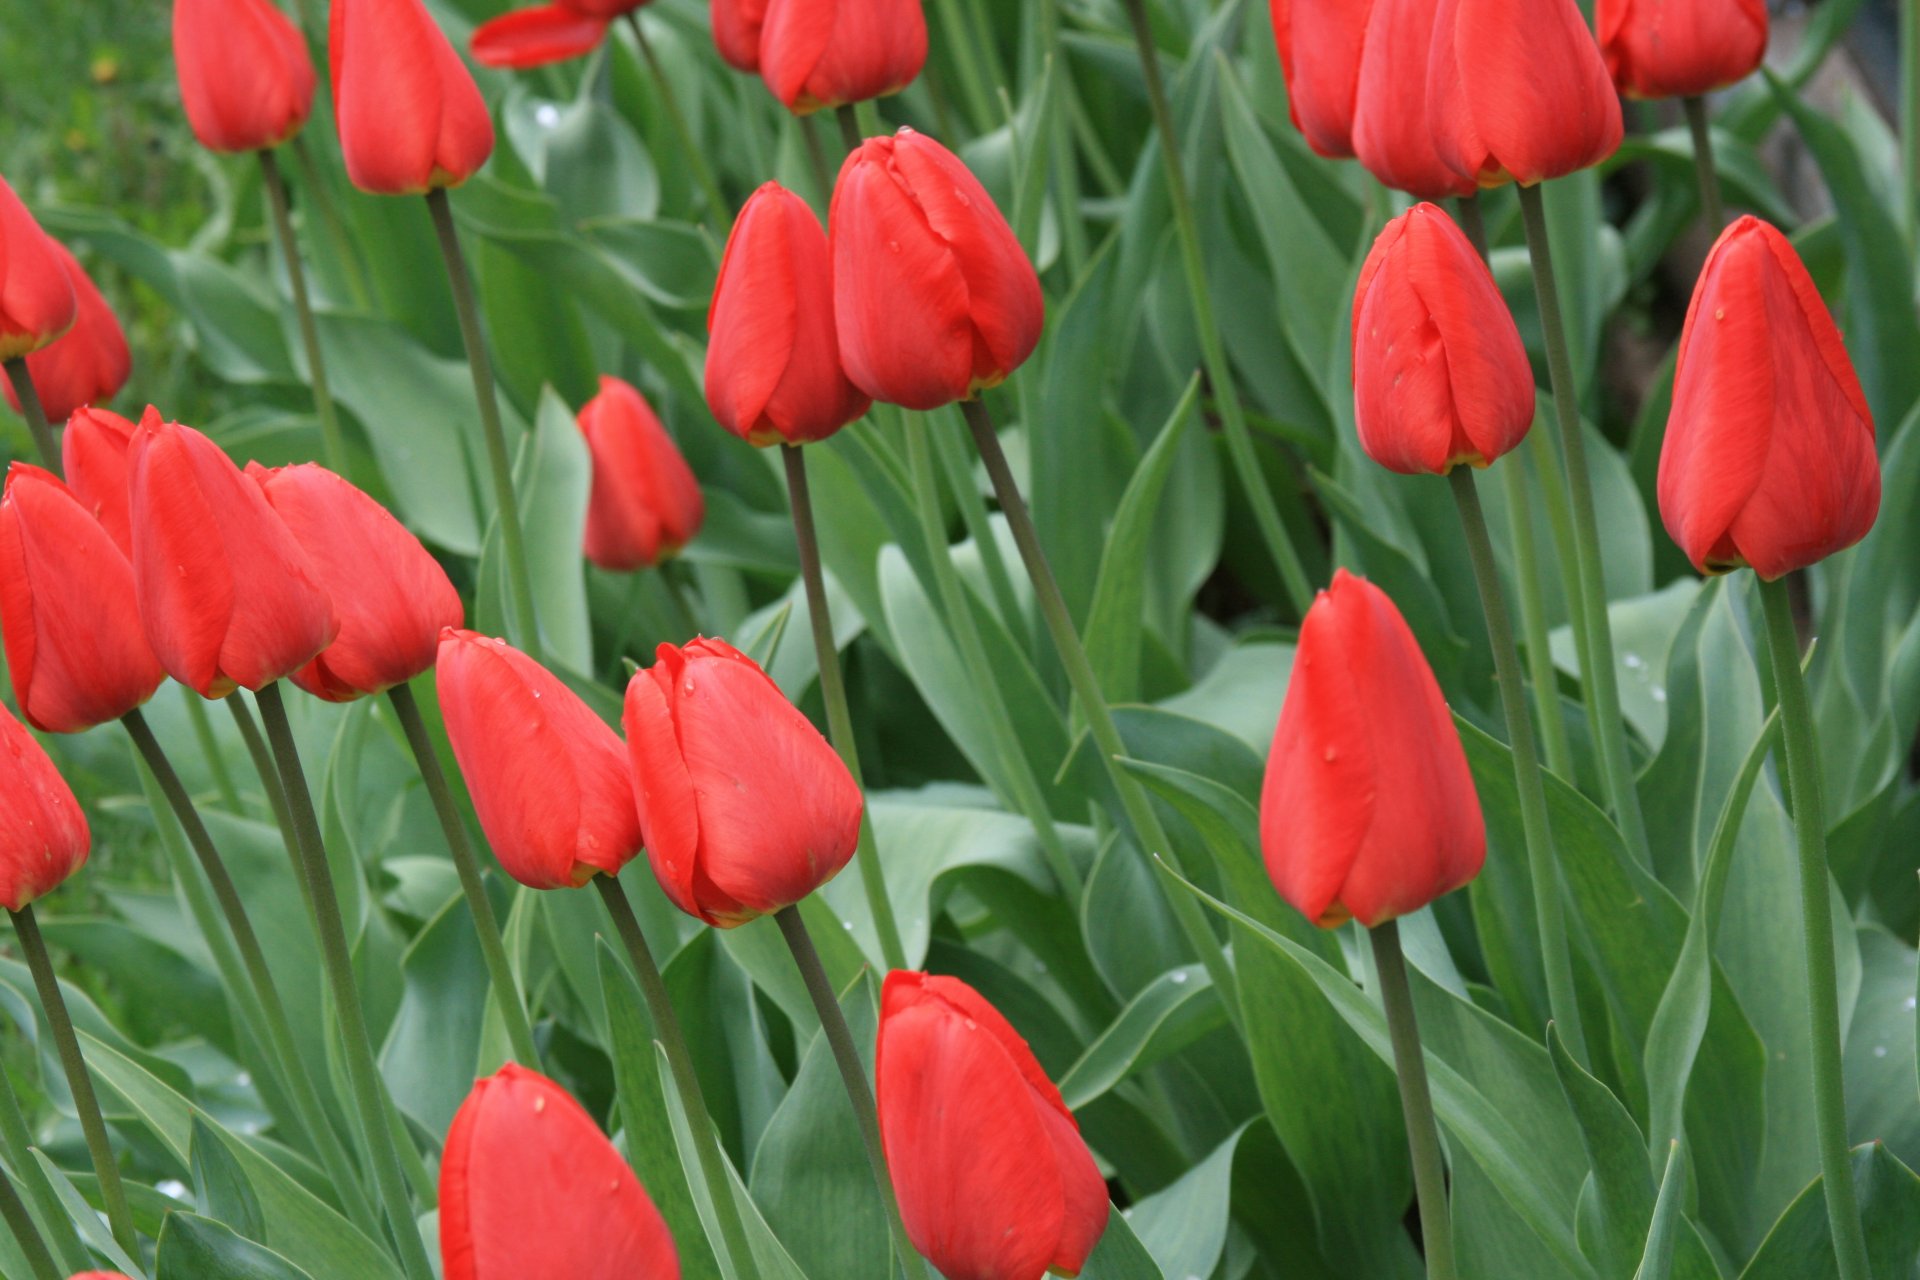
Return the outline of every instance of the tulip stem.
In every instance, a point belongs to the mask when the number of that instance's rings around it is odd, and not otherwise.
[[[1539,763],[1510,616],[1473,470],[1456,466],[1448,475],[1483,605],[1511,747],[1551,1016],[1577,1061],[1586,1063],[1587,1052],[1564,922],[1563,888]]]
[[[1903,170],[1905,179],[1902,185],[1904,226],[1910,245],[1920,238],[1920,9],[1911,3],[1899,6],[1900,88],[1901,99],[1899,120]]]
[[[10,1079],[4,1070],[0,1070],[0,1149],[33,1200],[52,1240],[52,1249],[65,1269],[55,1273],[55,1278],[86,1270],[91,1262],[91,1257],[74,1227],[70,1216],[32,1150],[34,1144]],[[0,1183],[12,1189],[12,1180],[0,1173]],[[26,1237],[16,1226],[15,1233],[26,1247]],[[29,1227],[35,1226],[30,1214],[26,1220]]]
[[[521,648],[537,662],[544,662],[544,649],[539,630],[520,512],[515,494],[512,467],[497,401],[492,367],[469,270],[459,240],[446,188],[434,188],[426,197],[449,280],[467,355],[483,431],[507,571],[507,590]]]
[[[10,913],[55,1043],[97,1177],[100,1193],[113,1238],[130,1257],[139,1257],[139,1238],[94,1086],[48,951],[30,903]]]
[[[311,388],[321,430],[323,451],[327,466],[337,474],[347,476],[350,467],[345,442],[328,381],[320,339],[290,213],[287,188],[274,151],[265,148],[258,153],[275,232],[288,273],[289,284],[306,357]]]
[[[4,367],[19,400],[23,417],[44,465],[57,476],[62,476],[63,470],[60,450],[24,357],[15,357],[4,362]]]
[[[859,1125],[872,1171],[888,1210],[895,1251],[908,1280],[926,1280],[925,1264],[908,1237],[887,1163],[874,1094],[867,1073],[838,1000],[798,907],[792,905],[777,912],[776,918],[812,1000]]]
[[[314,160],[303,136],[296,136],[287,144],[299,169],[307,199],[317,213],[320,224],[339,264],[354,305],[362,310],[371,304],[364,266],[331,198],[327,184]]]
[[[845,150],[850,154],[859,149],[863,142],[863,135],[855,107],[851,104],[845,104],[837,108],[835,113]]]
[[[263,792],[281,835],[282,843],[290,860],[297,864],[297,853],[291,815],[271,751],[255,720],[242,699],[231,696],[223,700],[228,707],[261,782]],[[306,885],[303,880],[298,883],[304,898]]]
[[[1392,919],[1368,931],[1394,1055],[1396,1072],[1413,1167],[1428,1280],[1455,1280],[1457,1273],[1445,1170],[1416,1015],[1397,923]]]
[[[857,744],[827,598],[805,459],[801,446],[781,445],[821,687],[832,742],[856,783],[865,789]],[[906,968],[907,960],[874,837],[870,813],[863,807],[856,857],[865,895],[879,939],[883,959],[888,969]]]
[[[325,972],[338,1020],[341,1048],[376,1183],[405,1272],[411,1280],[431,1280],[432,1271],[410,1204],[384,1091],[354,975],[352,956],[320,827],[278,683],[268,683],[255,694],[292,817],[299,873],[306,885]]]
[[[1725,224],[1721,190],[1717,172],[1709,112],[1704,97],[1690,95],[1682,100],[1693,143],[1703,216],[1712,235],[1717,237]]]
[[[1786,581],[1759,582],[1780,712],[1798,850],[1809,1011],[1815,1120],[1829,1221],[1840,1280],[1867,1280],[1871,1275],[1853,1180],[1848,1142],[1840,1020],[1819,748],[1809,697],[1799,658],[1799,645]]]
[[[20,1199],[10,1178],[0,1175],[0,1219],[4,1220],[31,1269],[34,1280],[61,1280],[61,1275],[24,1202]]]
[[[817,116],[808,116],[797,119],[797,130],[802,139],[818,193],[818,198],[823,204],[830,203],[834,188],[834,170],[830,164],[816,126]]]
[[[1631,852],[1643,868],[1653,863],[1635,782],[1622,715],[1597,521],[1575,379],[1554,266],[1541,187],[1535,185],[1518,188],[1549,361],[1552,390],[1564,446],[1566,485],[1571,508],[1576,568],[1572,588],[1582,596],[1588,658],[1582,674],[1593,731],[1599,743],[1603,777],[1610,805]]]
[[[613,875],[595,875],[592,879],[620,935],[639,982],[656,1037],[665,1052],[675,1088],[683,1106],[706,1188],[721,1231],[720,1250],[741,1278],[749,1280],[758,1274],[730,1177],[683,1032],[660,971],[623,886]]]
[[[717,220],[725,220],[729,214],[729,207],[706,156],[698,145],[676,94],[635,10],[629,10],[624,16],[639,49],[657,85],[663,107],[692,173],[709,206],[710,216]]]
[[[183,699],[189,724],[221,804],[228,812],[238,816],[243,812],[239,791],[221,750],[203,699],[190,694]]]

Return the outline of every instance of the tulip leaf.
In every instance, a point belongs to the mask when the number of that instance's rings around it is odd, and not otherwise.
[[[1582,1193],[1576,1229],[1582,1246],[1604,1276],[1627,1275],[1642,1249],[1657,1194],[1646,1159],[1645,1141],[1636,1123],[1612,1092],[1572,1059],[1556,1026],[1550,1025],[1546,1036],[1549,1052],[1565,1097],[1580,1126],[1592,1169]]]
[[[1212,1276],[1226,1246],[1234,1157],[1247,1126],[1242,1126],[1172,1185],[1142,1200],[1126,1212],[1127,1224],[1166,1277]]]
[[[1177,1052],[1224,1022],[1225,1014],[1202,966],[1195,964],[1172,970],[1146,987],[1094,1041],[1057,1084],[1069,1108],[1076,1110],[1100,1097],[1128,1077]]]
[[[155,1280],[311,1280],[310,1274],[281,1255],[247,1239],[222,1222],[190,1213],[176,1212],[169,1215],[157,1243]]]
[[[265,1227],[259,1201],[234,1155],[216,1135],[202,1116],[193,1115],[189,1152],[192,1176],[200,1207],[205,1212],[249,1239],[264,1235]]]
[[[1851,1166],[1872,1272],[1879,1277],[1907,1275],[1920,1251],[1920,1179],[1883,1145],[1874,1142],[1852,1150]],[[1817,1178],[1787,1207],[1741,1274],[1739,1280],[1822,1280],[1837,1275],[1822,1180]]]
[[[1166,1275],[1132,1229],[1123,1210],[1113,1206],[1106,1230],[1081,1273],[1081,1280],[1166,1280]]]
[[[481,1033],[492,990],[466,901],[456,893],[412,940],[400,963],[403,985],[400,1003],[378,1057],[395,1105],[429,1133],[445,1134],[475,1078],[493,1073],[502,1063],[480,1060]]]

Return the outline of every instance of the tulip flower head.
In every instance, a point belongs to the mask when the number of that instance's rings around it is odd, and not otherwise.
[[[215,152],[245,152],[275,148],[300,133],[310,114],[317,80],[303,33],[269,0],[174,0],[172,32],[179,86],[190,125],[202,145]]]
[[[715,45],[723,60],[736,69],[748,73],[758,72],[760,64],[760,44],[769,0],[711,0],[711,26]]]
[[[1291,119],[1317,154],[1333,158],[1354,156],[1354,124],[1363,45],[1374,0],[1269,0],[1270,14],[1288,94]]]
[[[130,561],[133,551],[128,489],[128,455],[137,425],[112,411],[88,407],[72,412],[62,438],[63,469],[67,485],[86,509],[102,526]]]
[[[698,532],[704,518],[704,500],[694,474],[663,425],[638,390],[618,378],[602,376],[600,393],[580,410],[577,421],[592,456],[592,481],[584,540],[585,555],[593,564],[613,572],[628,572],[657,565],[677,554]]]
[[[64,336],[26,357],[27,370],[49,422],[61,422],[83,407],[113,397],[125,384],[131,372],[131,354],[122,326],[95,284],[64,244],[48,240],[66,270],[76,299],[76,321]],[[17,413],[21,408],[17,393],[6,373],[0,370],[0,388]]]
[[[523,69],[540,66],[588,54],[601,43],[612,20],[642,7],[650,0],[557,0],[551,3],[512,11],[482,24],[472,36],[471,49],[476,60],[489,67]]]
[[[1362,165],[1382,183],[1429,201],[1476,193],[1478,182],[1455,171],[1443,161],[1435,145],[1427,107],[1426,76],[1439,0],[1372,0],[1360,62],[1352,125],[1352,150]]]
[[[1410,629],[1384,591],[1341,569],[1308,611],[1269,759],[1261,802],[1261,841],[1268,873],[1281,896],[1319,926],[1332,928],[1354,918],[1370,928],[1417,910],[1477,877],[1485,859],[1486,828],[1469,768],[1447,705]]]
[[[77,317],[77,302],[69,276],[54,244],[4,179],[0,177],[0,361],[22,357],[54,342],[72,327]]]
[[[42,748],[25,727],[0,704],[0,907],[16,912],[52,891],[83,866],[90,850],[90,830],[77,800]]]
[[[1632,99],[1701,96],[1744,79],[1764,61],[1769,35],[1769,16],[1766,0],[1597,0],[1595,14],[1599,43],[1608,68],[1621,92]]]
[[[1658,502],[1668,532],[1698,570],[1714,574],[1749,565],[1766,581],[1808,566],[1863,539],[1877,519],[1882,489],[1872,413],[1834,321],[1789,240],[1766,222],[1748,215],[1725,230],[1709,255],[1695,291],[1678,347],[1672,405],[1658,473]]]
[[[419,0],[332,0],[330,34],[330,61],[337,127],[349,177],[356,187],[374,194],[405,195],[460,185],[482,166],[493,151],[494,133],[490,113],[471,75]]]
[[[899,93],[918,77],[927,58],[928,36],[921,0],[765,0],[757,62],[760,74],[774,96],[791,111],[799,115]]]

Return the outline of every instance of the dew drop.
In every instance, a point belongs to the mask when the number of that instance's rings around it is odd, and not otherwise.
[[[1646,666],[1645,660],[1635,652],[1627,652],[1622,657],[1623,665],[1632,670],[1640,670]]]
[[[546,1107],[546,1098],[543,1096],[537,1096],[534,1100],[533,1107],[536,1114],[542,1114]]]
[[[1176,985],[1183,985],[1188,981],[1189,975],[1184,971],[1176,971],[1171,976],[1171,981]]]

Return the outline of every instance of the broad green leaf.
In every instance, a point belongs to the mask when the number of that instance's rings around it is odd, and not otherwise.
[[[170,1214],[160,1236],[156,1257],[156,1280],[310,1280],[310,1274],[277,1253],[247,1239],[222,1222],[188,1213],[178,1212]]]
[[[1076,1110],[1101,1096],[1128,1077],[1181,1050],[1207,1032],[1225,1024],[1225,1015],[1203,967],[1194,963],[1167,973],[1143,990],[1091,1044],[1057,1084],[1069,1108]]]
[[[1657,1194],[1648,1166],[1644,1139],[1636,1123],[1613,1093],[1572,1058],[1556,1028],[1550,1026],[1546,1041],[1564,1095],[1580,1126],[1592,1170],[1582,1193],[1577,1231],[1582,1247],[1603,1275],[1626,1277],[1641,1255]]]
[[[445,1134],[476,1077],[491,1074],[501,1063],[480,1061],[482,1025],[492,989],[464,897],[454,896],[413,940],[400,964],[404,986],[399,1008],[380,1051],[380,1064],[396,1106],[430,1134]]]
[[[1133,1206],[1125,1215],[1129,1227],[1166,1276],[1211,1276],[1226,1246],[1234,1158],[1244,1127],[1197,1164],[1176,1183]]]
[[[1082,1280],[1166,1280],[1165,1274],[1132,1230],[1123,1211],[1116,1207],[1111,1209],[1109,1222],[1106,1230],[1082,1272]]]
[[[1852,1151],[1851,1167],[1872,1269],[1876,1276],[1896,1277],[1908,1275],[1920,1250],[1920,1179],[1881,1144],[1868,1144]],[[1817,1179],[1798,1196],[1775,1223],[1757,1253],[1740,1274],[1740,1280],[1827,1280],[1837,1274],[1822,1182]]]

